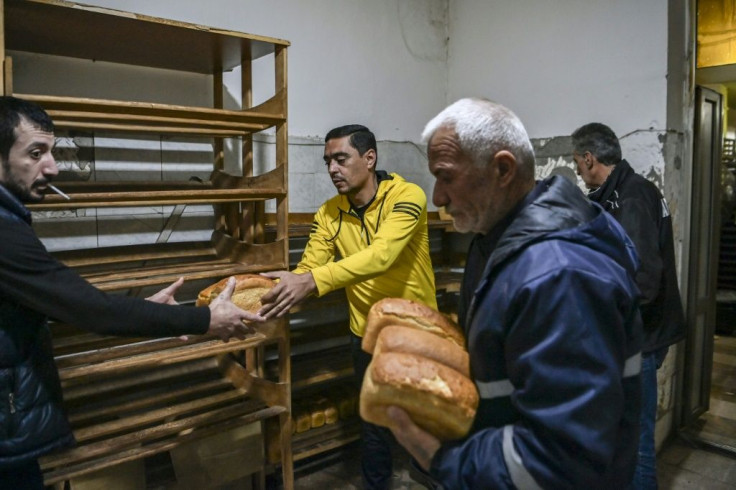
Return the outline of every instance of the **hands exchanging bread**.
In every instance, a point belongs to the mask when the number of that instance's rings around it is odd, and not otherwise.
[[[241,340],[245,338],[246,334],[253,333],[254,329],[244,322],[251,322],[264,321],[264,318],[257,314],[242,309],[237,306],[231,301],[236,285],[236,278],[230,277],[227,281],[225,288],[208,304],[211,312],[210,324],[207,334],[216,335],[226,342],[233,337]]]
[[[209,306],[211,312],[210,325],[207,334],[216,335],[226,342],[232,337],[243,339],[255,330],[248,323],[266,321],[265,317],[261,316],[258,311],[261,307],[260,298],[275,285],[273,281],[265,277],[253,274],[241,274],[224,279],[210,286],[199,293],[196,306]]]
[[[180,277],[179,279],[167,287],[158,292],[153,295],[146,298],[145,299],[156,303],[174,305],[180,304],[175,300],[174,295],[184,282],[184,278]]]
[[[272,279],[279,279],[278,284],[265,294],[261,299],[263,307],[257,312],[265,318],[281,317],[289,312],[291,308],[317,290],[311,271],[300,275],[285,271],[275,271],[260,274],[263,276]]]

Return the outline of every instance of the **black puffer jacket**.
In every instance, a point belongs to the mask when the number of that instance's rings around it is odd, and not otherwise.
[[[12,466],[57,449],[72,445],[74,439],[62,406],[62,397],[60,385],[51,350],[51,339],[44,315],[13,302],[0,291],[0,468]],[[6,200],[0,208],[0,220],[27,227],[30,223],[30,213],[13,200]]]
[[[642,294],[641,309],[644,331],[643,353],[652,352],[675,343],[685,337],[685,321],[677,279],[671,217],[665,199],[654,184],[634,171],[626,160],[622,160],[614,169],[602,186],[587,195],[590,199],[601,204],[622,226],[636,246],[641,265],[635,277]]]
[[[73,271],[53,258],[38,239],[31,226],[31,214],[19,201],[0,185],[0,469],[24,463],[56,449],[72,445],[74,440],[62,406],[62,394],[57,370],[52,355],[51,338],[46,319],[52,318],[102,334],[147,336],[156,337],[206,333],[209,323],[209,308],[197,308],[170,306],[118,295],[108,295],[95,288]]]

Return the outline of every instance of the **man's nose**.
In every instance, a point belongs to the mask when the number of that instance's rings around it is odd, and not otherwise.
[[[438,187],[436,183],[433,189],[432,199],[433,203],[436,207],[441,207],[445,206],[448,202],[445,194]]]
[[[45,163],[42,172],[45,176],[50,176],[52,177],[58,175],[59,171],[58,166],[53,156],[49,155],[48,159]]]

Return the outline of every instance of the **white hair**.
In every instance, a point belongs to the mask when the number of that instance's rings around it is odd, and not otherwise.
[[[525,128],[519,118],[508,108],[486,99],[478,98],[463,98],[447,107],[427,123],[422,133],[422,141],[427,143],[438,129],[443,127],[453,128],[458,138],[461,149],[468,154],[477,166],[485,166],[498,151],[506,150],[512,153],[521,167],[534,172],[534,151]]]

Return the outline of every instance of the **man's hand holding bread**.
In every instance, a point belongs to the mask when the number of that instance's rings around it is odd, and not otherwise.
[[[366,373],[360,397],[360,413],[363,420],[390,428],[397,439],[424,468],[428,469],[432,457],[443,441],[462,438],[469,432],[479,400],[477,391],[469,372],[469,358],[464,346],[464,338],[458,327],[442,314],[424,305],[405,299],[387,298],[374,304],[368,315],[362,349],[374,355]]]
[[[268,319],[275,317],[282,317],[289,312],[290,309],[308,296],[315,292],[317,288],[311,272],[301,274],[297,274],[286,271],[274,271],[272,272],[262,273],[262,276],[272,279],[278,279],[278,284],[271,290],[263,296],[262,300],[263,306],[257,313]]]

